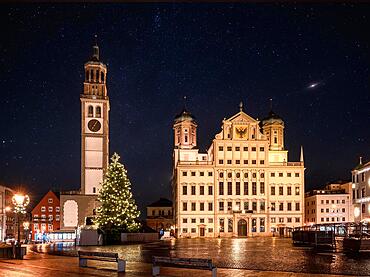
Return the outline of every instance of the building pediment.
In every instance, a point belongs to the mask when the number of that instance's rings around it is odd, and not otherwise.
[[[253,118],[247,114],[242,111],[240,111],[240,112],[225,120],[223,121],[228,122],[235,124],[243,124],[258,123],[259,121]]]

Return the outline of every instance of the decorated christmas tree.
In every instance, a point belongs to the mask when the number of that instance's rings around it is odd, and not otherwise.
[[[135,203],[131,190],[131,184],[127,176],[127,172],[119,161],[120,156],[115,152],[111,158],[111,162],[108,167],[98,198],[102,205],[98,209],[98,214],[96,222],[102,230],[110,232],[134,232],[138,231],[140,224],[136,221],[140,214]]]

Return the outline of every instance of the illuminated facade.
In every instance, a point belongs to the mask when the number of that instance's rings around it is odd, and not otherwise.
[[[325,224],[336,223],[353,222],[352,190],[351,191],[352,183],[350,182],[340,184],[331,184],[326,186],[325,189],[312,191],[305,194],[305,224]]]
[[[353,184],[352,189],[354,209],[354,216],[355,222],[366,221],[370,222],[370,162],[365,163],[367,164],[362,164],[362,161],[360,159],[360,163],[352,172],[352,182]]]
[[[303,153],[301,148],[300,162],[288,162],[288,152],[284,147],[284,123],[282,119],[271,111],[267,117],[261,121],[256,120],[244,112],[241,103],[239,112],[233,116],[222,121],[222,131],[217,134],[206,153],[199,153],[197,146],[197,124],[193,116],[186,109],[174,119],[173,185],[174,217],[177,237],[226,237],[283,234],[291,227],[302,226],[304,218],[304,172]]]
[[[66,230],[75,230],[78,226],[92,225],[92,220],[95,216],[99,202],[97,198],[103,179],[103,177],[108,165],[109,153],[109,112],[110,108],[106,85],[107,77],[107,67],[100,59],[99,52],[99,48],[96,44],[93,48],[93,55],[84,65],[85,72],[83,86],[83,91],[80,96],[81,106],[81,187],[79,191],[70,191],[61,193],[60,199],[62,216],[61,221],[61,229]]]
[[[146,207],[147,211],[146,223],[147,225],[148,226],[154,230],[158,231],[163,230],[169,231],[173,225],[173,212],[172,201],[169,200],[164,198],[159,198],[161,199],[157,201],[153,203],[152,203]]]

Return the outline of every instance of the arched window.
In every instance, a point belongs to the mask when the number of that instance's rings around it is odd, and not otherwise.
[[[87,69],[85,73],[86,77],[85,75],[85,81],[88,82],[89,80],[89,72]]]
[[[104,73],[105,72],[101,71],[101,80],[104,84]]]
[[[99,82],[99,75],[100,75],[98,70],[96,70],[95,81],[98,82]]]
[[[93,71],[91,68],[90,73],[90,83],[93,79]]]
[[[89,105],[91,106],[88,106],[88,117],[93,117],[93,106]]]
[[[101,108],[102,107],[98,106],[96,108],[96,117],[99,118],[101,117]]]

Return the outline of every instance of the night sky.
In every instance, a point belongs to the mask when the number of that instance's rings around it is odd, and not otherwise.
[[[304,147],[306,174],[306,190],[319,187],[330,181],[350,178],[350,170],[357,165],[359,156],[369,161],[370,140],[370,92],[369,88],[370,44],[370,5],[321,5],[189,4],[162,4],[72,5],[37,5],[1,6],[0,13],[1,30],[0,43],[0,183],[16,188],[23,188],[35,200],[50,189],[77,189],[80,185],[80,95],[84,78],[83,65],[91,55],[96,33],[102,59],[108,66],[108,92],[110,99],[110,153],[119,152],[132,182],[134,195],[141,209],[161,196],[170,196],[173,140],[172,125],[174,116],[183,109],[185,95],[187,109],[196,116],[198,124],[198,144],[201,151],[205,151],[221,128],[222,119],[238,112],[238,103],[243,100],[245,113],[261,120],[270,110],[269,98],[273,98],[273,110],[285,120],[285,143],[291,161],[298,161],[300,145]]]

